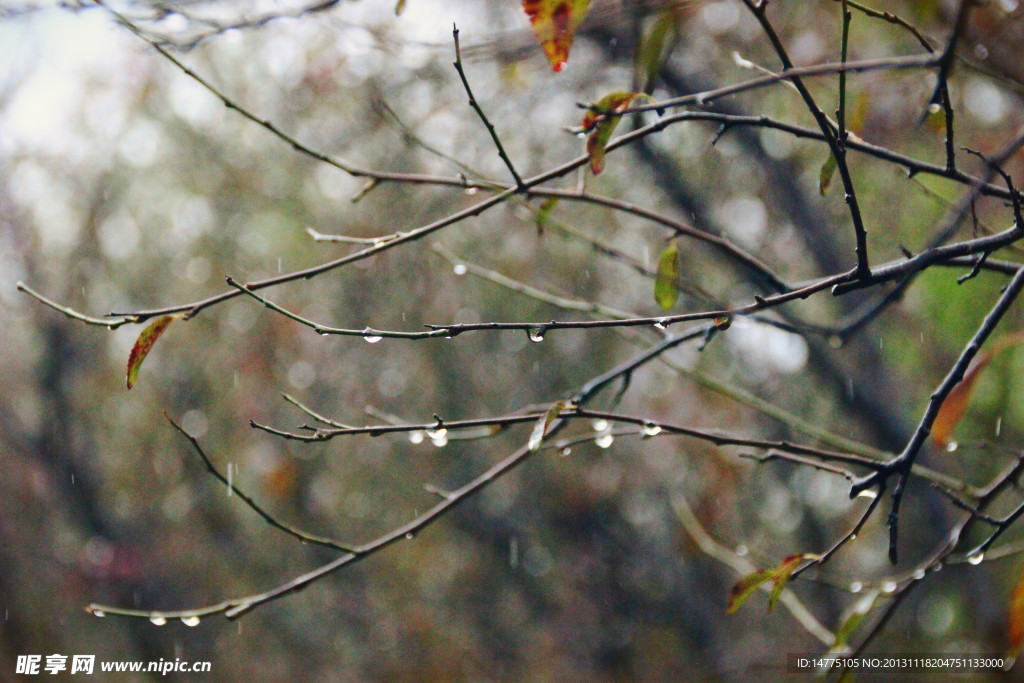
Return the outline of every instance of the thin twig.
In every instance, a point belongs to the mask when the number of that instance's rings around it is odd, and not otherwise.
[[[453,26],[453,36],[456,58],[453,64],[458,74],[469,99],[469,103],[486,127],[494,143],[498,153],[513,177],[517,188],[521,191],[526,189],[523,181],[506,152],[494,127],[485,114],[474,96],[464,70],[461,57],[459,41],[459,30]]]

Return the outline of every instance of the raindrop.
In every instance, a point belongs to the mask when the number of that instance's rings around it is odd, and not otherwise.
[[[742,544],[738,545],[735,551],[736,554],[741,557],[745,557],[749,554],[749,550],[747,546]]]
[[[958,443],[955,441],[949,441],[946,446],[946,451],[951,453],[956,451],[958,448]]]
[[[409,432],[408,437],[409,441],[413,444],[419,444],[423,442],[424,438],[424,432],[417,430],[415,431]]]
[[[528,337],[531,342],[538,343],[544,341],[544,328],[529,328],[528,331]]]
[[[667,330],[667,324],[666,326],[667,319],[665,318],[659,318],[654,322],[654,327],[660,330]]]
[[[897,582],[890,580],[882,583],[882,591],[885,593],[893,593],[897,590],[898,586]]]
[[[925,578],[926,574],[925,570],[922,568],[917,571],[913,574],[913,578],[916,580],[921,580]]]
[[[166,624],[168,620],[164,617],[159,615],[155,615],[150,618],[151,623],[157,626],[162,626]]]
[[[479,188],[473,187],[469,187],[465,189],[465,194],[471,196],[476,194],[479,190]]]
[[[191,616],[181,618],[181,622],[187,626],[192,627],[197,626],[200,622],[200,617],[195,615]]]
[[[105,612],[101,610],[97,609],[92,609],[92,613],[94,616],[102,618],[106,616]]]
[[[931,114],[936,114],[940,112],[941,108],[940,104],[936,103],[931,103],[928,108],[928,112]]]
[[[572,451],[571,447],[567,446],[561,450],[561,454],[563,457],[571,455]]]
[[[943,565],[940,561],[940,563],[936,563],[931,569],[932,572],[938,572],[942,570],[943,569]]]
[[[373,334],[373,330],[368,327],[363,330],[363,339],[368,343],[373,344],[378,342],[383,338],[379,335]]]
[[[414,538],[414,534],[411,532],[409,532],[405,534],[405,538],[408,540],[412,540]]]
[[[855,533],[850,535],[848,540],[851,541],[852,541],[856,540],[857,536],[857,534]]]
[[[644,437],[652,437],[657,435],[662,432],[662,427],[658,425],[651,422],[645,422],[643,425],[643,433]]]
[[[432,438],[432,442],[434,446],[440,448],[446,446],[448,442],[448,438],[446,434],[447,433],[443,433],[438,436]],[[440,430],[443,432],[446,432],[446,430]]]
[[[967,558],[968,563],[972,565],[978,565],[983,561],[985,556],[983,552],[978,552],[971,555]]]
[[[877,498],[878,494],[874,489],[864,489],[857,494],[857,497],[861,497],[869,499],[873,499]]]
[[[467,267],[463,264],[459,263],[454,266],[453,271],[455,275],[464,275],[467,271]]]
[[[1001,432],[1002,416],[998,416],[996,421],[995,428],[995,437],[998,438]]]
[[[863,583],[859,581],[855,581],[850,584],[849,589],[852,593],[860,593],[863,589]]]
[[[595,439],[595,443],[599,448],[605,449],[611,446],[614,441],[614,436],[609,432],[599,436]]]
[[[592,422],[592,428],[598,432],[602,432],[608,429],[609,425],[608,421],[604,419],[594,419]]]

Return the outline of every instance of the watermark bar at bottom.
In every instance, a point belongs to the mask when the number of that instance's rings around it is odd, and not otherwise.
[[[786,669],[790,673],[805,673],[812,674],[836,670],[872,672],[911,673],[931,672],[938,673],[965,673],[1008,670],[1014,660],[1004,657],[973,654],[904,654],[849,656],[806,653],[787,653]]]

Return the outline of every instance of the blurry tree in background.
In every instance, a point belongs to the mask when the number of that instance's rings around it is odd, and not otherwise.
[[[525,13],[560,3],[443,0],[298,2],[11,3],[0,9],[0,300],[3,304],[0,443],[5,473],[0,486],[0,660],[8,672],[19,654],[95,653],[100,660],[210,660],[217,680],[479,679],[691,679],[782,675],[788,653],[976,653],[1013,657],[1024,641],[1020,475],[1024,416],[1020,246],[1024,13],[1015,3],[725,0],[565,3],[578,27],[568,55],[545,57]]]

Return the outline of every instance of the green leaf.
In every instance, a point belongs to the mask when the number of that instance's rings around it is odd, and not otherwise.
[[[559,400],[552,404],[546,412],[535,425],[528,442],[528,447],[531,452],[535,452],[540,449],[544,438],[552,422],[565,410],[571,407],[571,403],[563,400]]]
[[[775,570],[760,570],[744,577],[732,587],[726,612],[728,614],[734,613],[738,608],[742,606],[758,587],[774,578],[775,574]]]
[[[778,567],[768,570],[760,570],[744,577],[731,588],[729,602],[727,608],[727,614],[731,614],[743,604],[757,588],[769,581],[774,582],[769,597],[768,607],[769,613],[773,610],[785,587],[794,572],[803,562],[818,559],[819,555],[807,553],[801,553],[787,556]]]
[[[536,214],[536,224],[538,233],[542,233],[547,224],[552,211],[559,201],[559,197],[550,197],[541,203]]]
[[[660,307],[665,310],[671,310],[676,303],[680,295],[679,282],[679,256],[677,240],[673,239],[661,253],[656,275],[654,294],[655,299]]]
[[[617,91],[603,97],[595,104],[593,109],[588,110],[582,121],[581,127],[583,132],[589,131],[586,148],[590,161],[590,167],[594,175],[601,174],[605,164],[605,149],[621,117],[618,113],[627,109],[635,99],[639,98],[654,101],[649,95],[642,93]]]
[[[654,23],[638,55],[638,72],[644,75],[645,91],[650,89],[661,70],[666,58],[666,43],[670,44],[668,53],[679,38],[679,18],[673,8],[663,12]]]
[[[819,191],[822,196],[827,195],[831,182],[832,178],[837,168],[837,160],[831,152],[823,164],[820,170],[819,179]]]
[[[793,572],[804,562],[808,560],[816,560],[819,556],[815,554],[804,553],[787,556],[775,571],[774,584],[769,596],[768,609],[770,613],[774,608],[786,585],[791,577]]]
[[[136,382],[139,371],[142,363],[151,350],[156,341],[173,321],[184,316],[181,314],[175,315],[165,315],[155,320],[141,332],[130,352],[127,368],[126,382],[128,390],[132,388]]]
[[[876,601],[880,594],[880,591],[876,589],[868,593],[855,603],[846,615],[836,632],[836,641],[829,652],[834,652],[843,647],[848,641],[851,634],[859,625],[874,606]]]

